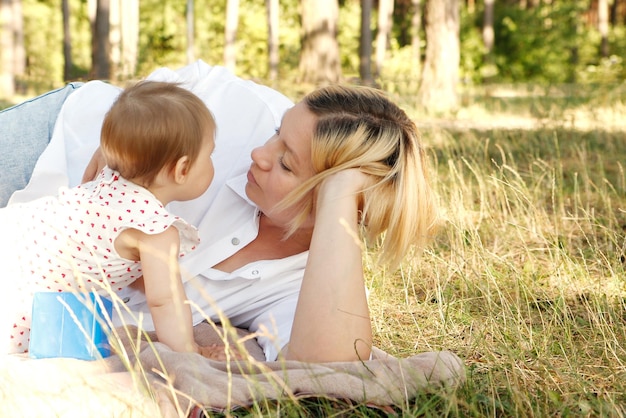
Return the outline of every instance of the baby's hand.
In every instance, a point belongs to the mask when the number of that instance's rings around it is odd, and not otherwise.
[[[199,347],[201,355],[209,359],[219,361],[225,361],[229,359],[234,360],[243,360],[245,357],[236,348],[231,346],[231,351],[230,356],[227,356],[224,344],[212,344],[207,346],[201,346]]]

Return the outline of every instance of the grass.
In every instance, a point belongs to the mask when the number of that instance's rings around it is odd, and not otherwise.
[[[433,401],[433,408],[423,409],[424,396],[419,395],[413,405],[398,411],[403,416],[626,416],[626,177],[624,169],[626,162],[625,130],[606,129],[601,123],[593,129],[570,129],[565,121],[555,120],[550,128],[520,129],[488,128],[489,120],[481,119],[483,127],[456,129],[453,122],[440,129],[436,124],[423,128],[424,142],[430,144],[434,165],[434,182],[441,200],[442,230],[431,248],[418,260],[408,261],[398,275],[372,275],[372,300],[377,346],[401,357],[419,351],[451,349],[467,362],[468,383],[453,396]]]

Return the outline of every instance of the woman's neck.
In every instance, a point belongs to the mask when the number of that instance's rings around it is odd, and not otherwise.
[[[274,242],[276,246],[285,247],[285,251],[292,253],[291,255],[303,252],[309,249],[313,231],[313,228],[301,228],[295,231],[292,235],[287,238],[285,238],[286,231],[285,226],[273,223],[265,214],[261,213],[259,221],[259,236],[256,238],[265,241]]]

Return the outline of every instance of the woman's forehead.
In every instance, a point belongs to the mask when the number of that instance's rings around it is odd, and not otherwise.
[[[317,120],[317,117],[310,111],[306,105],[301,102],[285,112],[281,126],[279,138],[288,152],[303,164],[308,161],[309,165],[311,157],[310,148],[311,141]]]
[[[306,139],[310,139],[315,129],[317,121],[317,116],[309,110],[309,109],[304,103],[300,102],[285,112],[281,127],[281,131],[288,130],[290,135],[295,135],[301,140]]]

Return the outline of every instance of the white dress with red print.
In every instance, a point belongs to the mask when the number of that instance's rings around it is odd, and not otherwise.
[[[199,241],[197,230],[182,219],[169,213],[157,199],[148,190],[125,179],[109,168],[105,168],[95,181],[69,189],[61,189],[58,197],[46,197],[28,203],[14,204],[0,210],[0,227],[4,236],[0,258],[8,274],[1,276],[3,295],[0,307],[1,323],[0,338],[4,338],[8,326],[8,352],[24,352],[28,349],[32,296],[36,291],[94,291],[105,296],[129,285],[142,275],[141,262],[122,258],[115,249],[114,242],[121,231],[129,228],[139,230],[147,234],[158,234],[173,226],[179,230],[181,257],[195,248]]]

